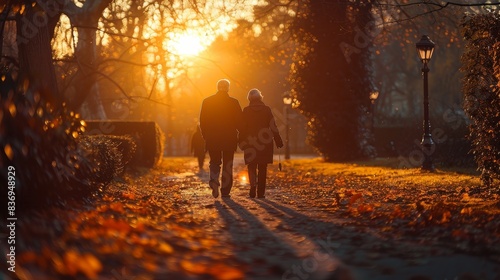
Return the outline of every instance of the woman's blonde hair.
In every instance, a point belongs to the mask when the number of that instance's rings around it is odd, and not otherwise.
[[[258,89],[254,88],[255,89],[251,89],[248,93],[247,98],[249,101],[261,101],[263,99],[263,95],[261,93]]]

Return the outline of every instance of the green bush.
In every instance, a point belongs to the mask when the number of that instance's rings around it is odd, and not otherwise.
[[[470,16],[465,18],[462,24],[462,34],[466,41],[466,50],[462,57],[464,77],[463,82],[463,88],[465,100],[464,109],[471,120],[470,129],[470,138],[472,145],[472,151],[479,168],[482,172],[482,181],[487,185],[491,185],[494,179],[500,179],[500,91],[499,87],[500,67],[500,16],[496,13],[489,13]]]

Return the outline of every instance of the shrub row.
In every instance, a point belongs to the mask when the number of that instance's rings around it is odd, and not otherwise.
[[[471,143],[466,137],[468,133],[465,119],[457,117],[456,123],[446,123],[436,118],[432,123],[433,139],[435,142],[435,149],[431,155],[436,168],[447,167],[460,167],[475,168],[477,165],[470,150],[471,148]],[[421,166],[419,160],[422,160],[421,146],[422,130],[420,123],[416,123],[413,127],[381,127],[375,128],[375,135],[377,152],[379,157],[401,157],[407,160],[404,162],[411,162],[416,167]]]

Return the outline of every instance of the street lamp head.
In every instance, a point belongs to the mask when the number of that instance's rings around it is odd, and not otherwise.
[[[283,102],[285,105],[289,105],[292,104],[292,99],[291,95],[287,92],[285,92],[283,96]]]
[[[423,63],[425,64],[429,62],[432,56],[434,50],[435,44],[434,42],[430,40],[429,36],[425,35],[423,35],[420,40],[420,41],[416,43],[416,47],[420,58]]]

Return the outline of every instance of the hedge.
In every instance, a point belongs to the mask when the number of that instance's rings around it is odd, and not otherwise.
[[[482,180],[485,185],[492,185],[494,179],[500,179],[500,15],[494,12],[486,14],[472,15],[465,17],[462,23],[462,34],[466,42],[466,50],[462,57],[462,71],[464,72],[463,89],[465,101],[464,109],[471,120],[469,137],[472,144],[472,152],[482,174]]]
[[[94,188],[101,188],[105,186],[114,178],[122,174],[135,153],[136,149],[136,145],[132,137],[128,136],[93,135],[91,136],[82,136],[79,142],[79,146],[85,153],[85,159],[88,160],[92,169],[88,174],[84,174],[90,181]]]
[[[119,121],[108,120],[104,121],[86,121],[87,127],[84,135],[111,135],[120,136],[127,135],[133,138],[137,146],[137,150],[133,155],[131,159],[131,164],[137,166],[153,167],[155,165],[161,162],[163,156],[165,137],[159,126],[155,122],[147,121]]]

